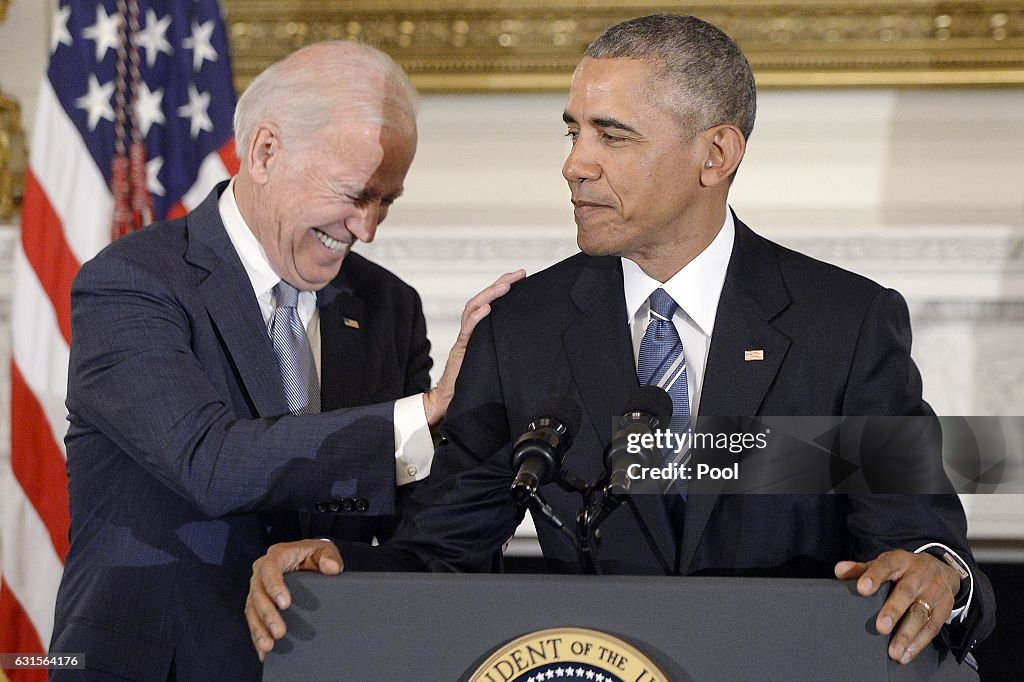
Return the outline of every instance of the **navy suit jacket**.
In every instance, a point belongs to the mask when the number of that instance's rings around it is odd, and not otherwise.
[[[442,432],[448,442],[439,448],[428,484],[417,490],[392,542],[381,551],[341,544],[348,569],[488,570],[499,547],[513,534],[520,517],[508,491],[513,477],[510,442],[522,432],[552,394],[567,394],[583,407],[583,421],[563,465],[585,480],[598,480],[604,469],[602,454],[612,435],[613,419],[638,384],[627,322],[620,259],[578,254],[515,285],[474,332]],[[901,296],[857,275],[788,250],[761,237],[737,220],[735,242],[720,300],[703,382],[700,413],[708,416],[802,415],[932,415],[922,398],[920,374],[911,359],[909,314]],[[604,573],[646,574],[735,575],[833,577],[833,564],[842,559],[868,560],[889,549],[915,550],[930,541],[950,546],[973,567],[975,583],[973,614],[981,617],[953,633],[958,654],[990,631],[995,621],[991,586],[975,564],[967,545],[965,516],[956,495],[729,495],[713,488],[689,495],[679,538],[660,495],[637,495],[602,525],[598,553]],[[576,551],[565,535],[540,518],[536,524],[545,560],[551,570],[579,570]],[[571,524],[581,504],[580,496],[550,483],[540,492],[561,519]],[[746,361],[744,350],[763,349],[763,361]]]
[[[366,542],[391,520],[396,505],[393,400],[428,389],[431,362],[420,301],[415,291],[389,272],[354,253],[347,256],[338,277],[317,294],[322,344],[322,414],[296,417],[289,414],[276,359],[252,286],[220,220],[217,203],[223,184],[189,215],[119,239],[82,267],[72,288],[72,338],[67,401],[70,425],[66,440],[71,515],[70,548],[59,592],[51,651],[85,652],[87,667],[137,680],[165,680],[172,671],[181,679],[258,679],[261,671],[242,615],[253,561],[264,553],[272,540],[298,539],[297,511],[316,516],[317,503],[338,501],[339,535]]]

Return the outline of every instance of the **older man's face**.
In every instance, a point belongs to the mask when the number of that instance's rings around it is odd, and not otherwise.
[[[623,58],[595,59],[583,58],[574,75],[564,116],[573,145],[562,171],[572,193],[579,248],[590,255],[618,255],[627,257],[645,267],[691,237],[703,209],[698,201],[701,168],[708,152],[674,114],[649,95],[655,67],[639,60]]]
[[[349,122],[329,126],[317,133],[308,145],[298,150],[284,141],[267,167],[266,181],[258,191],[255,223],[252,227],[276,274],[301,290],[318,290],[331,281],[338,273],[344,259],[354,241],[370,242],[392,203],[402,192],[404,180],[414,155],[416,143],[415,133],[363,122]]]

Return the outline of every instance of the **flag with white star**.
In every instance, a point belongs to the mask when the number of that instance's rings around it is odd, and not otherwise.
[[[9,471],[0,471],[0,577],[0,652],[46,652],[52,630],[54,602],[68,545],[68,509],[63,438],[67,425],[64,403],[70,336],[70,284],[78,268],[111,240],[119,205],[136,218],[133,225],[180,215],[199,203],[216,182],[236,172],[231,125],[235,101],[225,25],[217,0],[58,0],[49,37],[50,61],[40,92],[25,181],[21,238],[15,249],[11,396],[12,442]],[[18,679],[31,679],[32,672],[46,672],[21,670]]]

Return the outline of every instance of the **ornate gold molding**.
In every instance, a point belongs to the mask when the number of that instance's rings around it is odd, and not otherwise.
[[[19,208],[22,195],[25,169],[27,158],[24,134],[20,124],[20,109],[17,102],[0,92],[0,220],[10,220]]]
[[[13,217],[19,206],[22,193],[25,167],[27,158],[25,147],[24,133],[20,123],[20,108],[17,102],[3,93],[0,88],[0,220],[7,220]],[[10,0],[0,0],[0,22],[4,22]]]
[[[760,87],[880,86],[1024,86],[1024,4],[1019,0],[846,0],[791,0],[773,3],[727,0],[670,3],[635,0],[544,0],[540,1],[478,0],[225,0],[238,85],[243,87],[268,64],[304,44],[322,39],[355,38],[381,48],[396,58],[423,92],[562,90],[588,42],[610,25],[630,17],[662,11],[688,12],[709,20],[734,37],[750,58]]]

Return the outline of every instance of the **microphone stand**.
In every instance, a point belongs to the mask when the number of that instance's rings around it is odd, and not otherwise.
[[[566,490],[579,493],[583,498],[583,505],[577,513],[574,544],[577,548],[581,568],[584,574],[595,575],[601,574],[598,552],[599,527],[616,508],[622,504],[623,497],[609,494],[606,485],[606,476],[591,483],[586,482],[568,471],[564,471],[558,483]],[[599,501],[596,495],[597,491],[603,491],[603,495]]]
[[[583,505],[577,513],[574,531],[569,529],[545,500],[538,489],[529,489],[528,494],[517,500],[521,506],[525,506],[535,515],[545,519],[568,538],[576,551],[582,572],[589,575],[601,575],[598,553],[599,528],[604,522],[625,500],[627,496],[611,492],[606,475],[593,482],[587,482],[564,468],[557,482],[566,491],[579,493],[583,499]],[[598,491],[603,494],[598,498]]]

